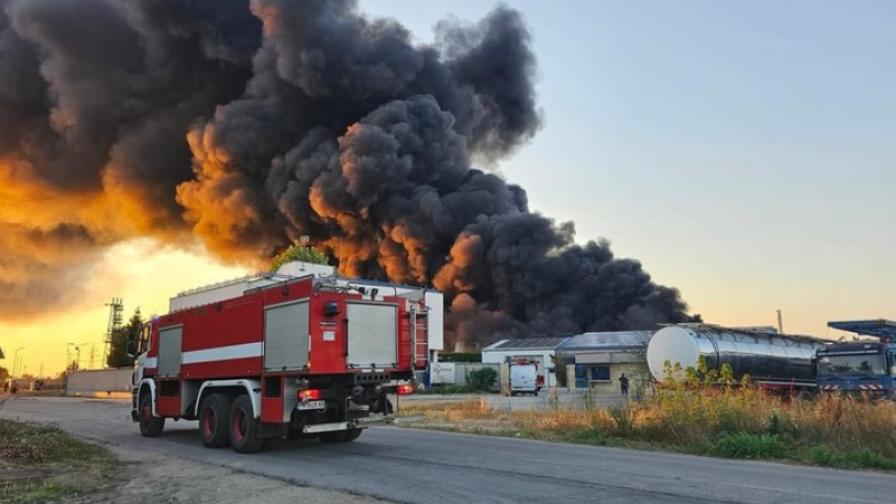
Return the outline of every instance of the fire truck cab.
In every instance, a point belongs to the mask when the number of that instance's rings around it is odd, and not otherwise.
[[[232,446],[238,452],[259,451],[269,439],[285,437],[316,437],[325,443],[354,441],[366,427],[392,422],[397,395],[413,392],[415,371],[425,369],[431,351],[442,349],[442,298],[439,292],[421,288],[337,277],[329,267],[290,262],[275,273],[257,275],[181,293],[171,300],[169,313],[153,319],[145,326],[133,382],[132,417],[145,437],[160,436],[166,419],[198,420],[201,440],[208,447]]]

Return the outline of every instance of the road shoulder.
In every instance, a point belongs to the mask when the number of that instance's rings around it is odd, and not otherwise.
[[[238,471],[231,468],[208,464],[179,457],[150,452],[139,453],[113,445],[107,447],[121,462],[123,476],[119,487],[72,502],[82,503],[157,502],[214,502],[218,504],[242,504],[246,502],[263,502],[267,504],[293,504],[298,501],[307,504],[336,504],[340,503],[367,504],[387,503],[387,501],[341,492],[300,486],[277,479]]]

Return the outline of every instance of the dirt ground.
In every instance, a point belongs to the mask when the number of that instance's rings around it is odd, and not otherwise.
[[[293,504],[299,502],[306,504],[330,504],[345,503],[362,504],[385,503],[386,501],[334,491],[298,486],[285,481],[254,475],[174,457],[143,453],[138,457],[132,452],[110,445],[109,450],[119,459],[122,467],[118,483],[104,491],[81,497],[64,499],[65,503],[109,503],[136,502],[148,504],[163,503],[188,503],[243,504],[247,502],[271,504]]]
[[[243,504],[247,502],[271,504],[287,503],[320,504],[350,503],[355,504],[387,503],[382,500],[348,493],[300,486],[283,480],[250,474],[186,459],[148,452],[139,453],[118,446],[77,439],[52,427],[6,421],[0,436],[0,503],[12,496],[12,501],[34,503],[55,502],[84,504],[134,502],[150,504],[188,503]],[[0,409],[8,398],[0,395]]]

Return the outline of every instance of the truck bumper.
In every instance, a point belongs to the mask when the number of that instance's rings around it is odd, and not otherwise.
[[[342,422],[335,422],[307,425],[302,428],[303,434],[317,434],[322,433],[348,430],[353,429],[360,429],[380,425],[389,425],[394,423],[394,417],[390,416],[380,416],[378,417],[368,417]]]

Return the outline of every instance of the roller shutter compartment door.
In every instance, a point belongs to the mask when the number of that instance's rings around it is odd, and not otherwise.
[[[178,376],[180,373],[182,354],[182,326],[175,326],[177,327],[163,328],[159,330],[159,340],[158,363],[157,369],[159,377],[171,377]]]
[[[397,307],[393,305],[354,303],[347,303],[348,333],[348,366],[362,368],[368,368],[372,367],[381,368],[393,367],[397,361],[396,353],[397,335]]]
[[[309,348],[309,305],[307,300],[300,302],[269,308],[265,312],[265,331],[264,366],[266,370],[289,370],[302,369],[307,365]]]

